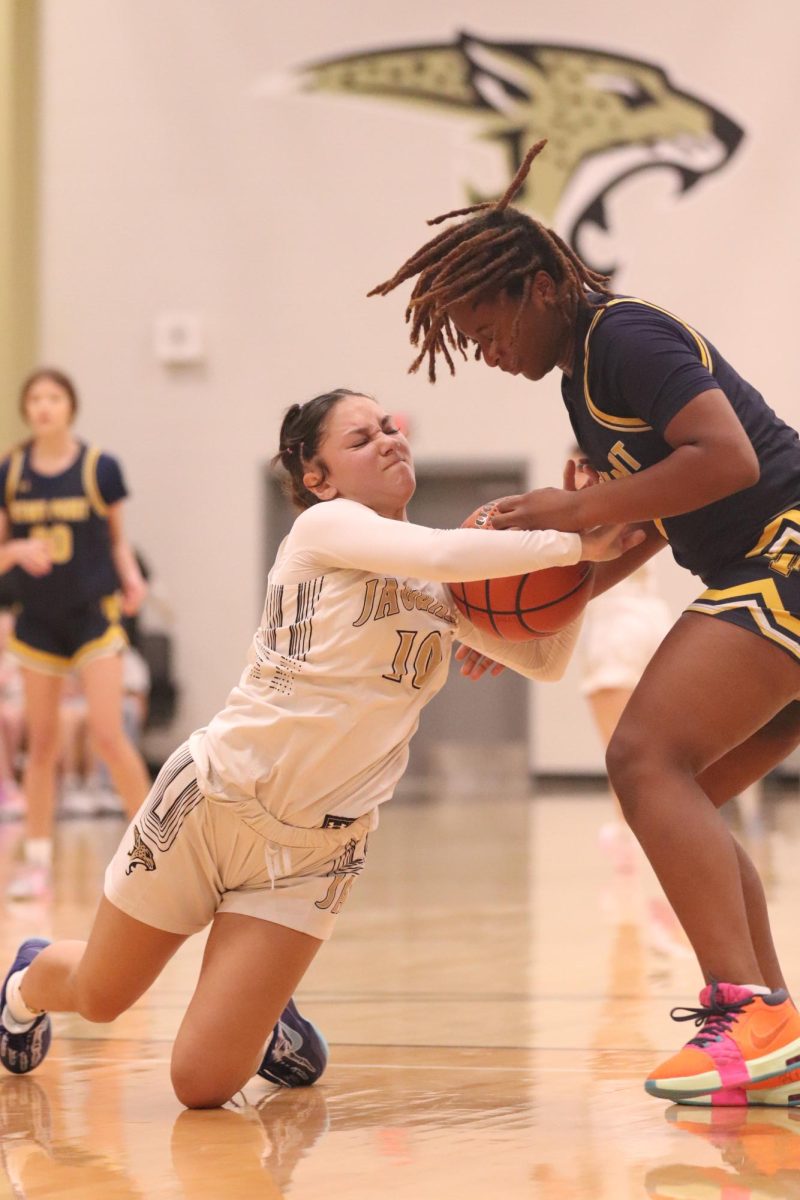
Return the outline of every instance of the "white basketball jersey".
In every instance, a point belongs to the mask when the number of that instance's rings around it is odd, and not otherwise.
[[[519,645],[480,635],[457,613],[444,581],[499,577],[578,561],[581,538],[571,533],[431,529],[384,518],[354,501],[338,499],[316,505],[300,515],[280,548],[270,575],[262,620],[252,643],[247,665],[224,709],[189,741],[204,793],[224,799],[254,796],[277,818],[296,825],[319,826],[329,817],[358,817],[390,797],[405,767],[421,709],[444,686],[454,636],[535,678],[560,674],[574,644],[577,628],[551,639]]]

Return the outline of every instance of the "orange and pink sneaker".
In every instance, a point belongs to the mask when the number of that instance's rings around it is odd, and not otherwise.
[[[653,1200],[789,1200],[800,1198],[800,1112],[789,1110],[758,1111],[748,1107],[695,1109],[672,1106],[665,1111],[665,1118],[673,1128],[697,1136],[720,1154],[724,1165],[712,1166],[676,1162],[651,1169],[645,1177],[646,1194]]]
[[[800,1097],[800,1016],[784,989],[757,995],[746,987],[727,983],[713,983],[700,992],[700,1008],[672,1009],[673,1020],[695,1020],[701,1031],[680,1050],[654,1070],[644,1085],[650,1094],[680,1103],[716,1104],[721,1105],[764,1104],[793,1105]]]
[[[756,1108],[800,1108],[800,1069],[745,1087],[724,1088],[715,1092],[693,1097],[683,1097],[679,1103],[683,1106],[697,1107]]]

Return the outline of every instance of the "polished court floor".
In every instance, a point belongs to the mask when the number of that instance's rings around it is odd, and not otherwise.
[[[368,870],[349,900],[335,939],[322,951],[298,994],[302,1007],[324,1030],[331,1044],[331,1064],[320,1086],[299,1092],[277,1091],[257,1079],[225,1110],[186,1113],[171,1094],[168,1075],[170,1044],[199,966],[201,938],[188,942],[147,997],[112,1026],[92,1026],[76,1018],[56,1018],[54,1046],[45,1064],[29,1077],[0,1076],[0,1197],[60,1200],[127,1200],[131,1198],[346,1200],[515,1200],[532,1197],[550,1200],[767,1200],[800,1197],[800,1109],[749,1111],[676,1108],[646,1096],[641,1082],[650,1067],[689,1036],[668,1018],[671,1005],[696,1002],[696,967],[641,864],[619,863],[598,842],[612,809],[602,794],[479,795],[445,790],[392,802],[371,842]],[[0,944],[5,961],[24,935],[83,936],[91,918],[104,867],[123,826],[109,820],[60,822],[56,900],[51,908],[28,903],[5,908]],[[778,938],[791,979],[800,976],[797,930],[800,809],[790,795],[768,804],[764,834],[753,845],[766,873]],[[0,825],[0,884],[17,834]]]

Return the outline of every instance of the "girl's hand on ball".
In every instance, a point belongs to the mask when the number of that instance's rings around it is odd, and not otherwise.
[[[619,557],[645,540],[645,533],[643,529],[629,525],[615,525],[611,526],[602,526],[581,535],[582,549],[581,560],[596,562],[610,561]]]
[[[493,677],[499,675],[505,668],[502,664],[498,663],[477,651],[461,643],[455,653],[455,658],[463,663],[459,672],[464,676],[475,680],[480,679],[488,670]]]
[[[555,488],[543,488],[525,494],[506,497],[497,501],[491,519],[491,526],[496,529],[549,530],[580,532],[581,520],[578,510],[580,492]]]

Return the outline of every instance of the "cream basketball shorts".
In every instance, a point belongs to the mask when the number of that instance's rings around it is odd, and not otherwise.
[[[325,940],[329,937],[355,880],[365,865],[368,835],[378,824],[377,809],[355,819],[326,816],[323,828],[302,828],[277,820],[254,799],[226,800],[205,796],[198,787],[195,764],[184,744],[165,763],[144,803],[132,821],[106,871],[104,891],[108,900],[130,917],[159,929],[188,936],[205,928],[218,912],[236,913],[271,921]]]
[[[606,689],[634,690],[650,660],[673,624],[669,608],[659,596],[645,596],[616,595],[613,588],[591,602],[587,608],[581,638],[581,692],[585,697]]]

